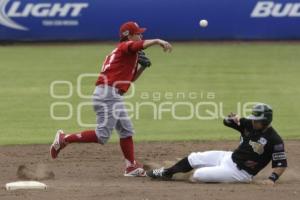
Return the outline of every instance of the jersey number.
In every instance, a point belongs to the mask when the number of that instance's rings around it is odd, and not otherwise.
[[[113,50],[111,54],[107,56],[106,57],[104,63],[102,67],[102,72],[104,72],[110,67],[112,62],[114,61],[116,54],[115,54],[117,49],[116,49],[114,50]]]

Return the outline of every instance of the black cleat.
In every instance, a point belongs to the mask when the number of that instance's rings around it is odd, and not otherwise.
[[[172,175],[168,175],[166,172],[166,171],[162,166],[162,168],[150,170],[146,172],[147,176],[152,178],[155,179],[166,180],[170,180],[172,179]]]

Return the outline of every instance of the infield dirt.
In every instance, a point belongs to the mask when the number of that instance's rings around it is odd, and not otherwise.
[[[286,172],[274,187],[255,184],[195,184],[184,181],[154,181],[146,177],[142,178],[124,177],[123,174],[124,166],[122,155],[118,144],[108,144],[104,146],[93,144],[73,144],[64,149],[56,160],[51,160],[48,153],[49,145],[26,145],[0,146],[0,155],[1,163],[0,170],[1,176],[0,183],[2,187],[0,191],[0,200],[21,199],[35,200],[39,199],[48,200],[59,200],[78,199],[92,200],[107,199],[111,200],[118,199],[126,200],[167,199],[203,199],[208,200],[257,199],[262,200],[266,199],[279,200],[285,199],[294,200],[300,199],[300,141],[286,141],[286,144],[289,166]],[[162,142],[140,143],[136,144],[136,154],[137,160],[151,166],[157,166],[168,165],[176,160],[185,156],[194,151],[217,150],[233,150],[239,142],[212,141],[210,142],[194,142]],[[5,183],[25,179],[33,179],[42,181],[48,185],[48,189],[44,191],[28,191],[24,190],[14,191],[6,191],[4,187]],[[271,167],[269,166],[256,177],[255,181],[268,177],[271,171]]]

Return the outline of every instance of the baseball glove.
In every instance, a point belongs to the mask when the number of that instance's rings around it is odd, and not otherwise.
[[[138,54],[138,62],[141,66],[147,68],[145,67],[150,67],[152,63],[151,62],[149,58],[147,56],[146,58],[145,52],[141,51],[139,51]]]

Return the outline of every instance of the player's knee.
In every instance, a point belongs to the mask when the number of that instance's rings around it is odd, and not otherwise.
[[[98,142],[103,145],[107,143],[109,140],[109,138],[105,137],[98,137]]]
[[[195,168],[196,166],[197,168],[198,153],[194,152],[193,152],[189,154],[188,157],[189,165],[190,163],[191,167]]]
[[[96,129],[96,133],[98,140],[99,143],[104,145],[105,144],[109,141],[112,131],[112,130],[109,129],[105,127],[97,127]]]
[[[191,179],[195,182],[203,182],[207,183],[214,182],[219,182],[215,180],[215,174],[210,174],[212,173],[206,172],[208,171],[202,168],[199,168],[195,170],[193,174]]]
[[[201,180],[201,173],[199,169],[196,169],[190,178],[190,181],[193,182],[200,182]]]
[[[189,159],[193,159],[196,155],[196,154],[197,153],[193,152],[189,154],[188,157]]]

